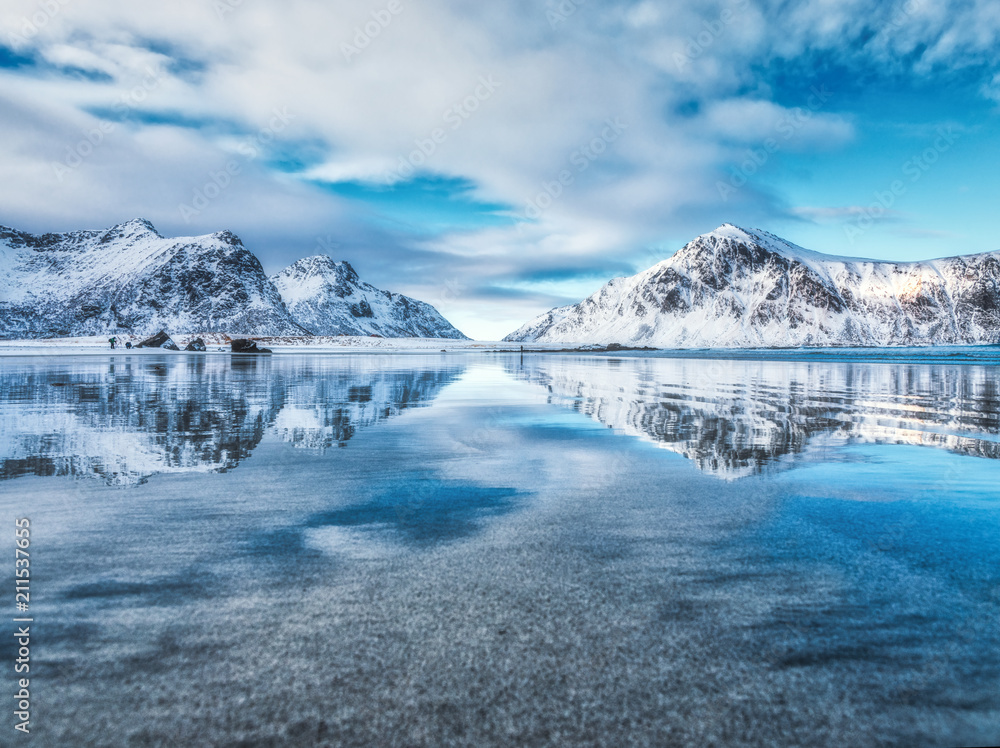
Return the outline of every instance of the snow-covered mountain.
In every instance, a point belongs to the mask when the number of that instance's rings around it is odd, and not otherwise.
[[[0,338],[34,338],[93,335],[150,335],[164,328],[172,334],[219,332],[235,335],[377,334],[387,337],[421,337],[466,338],[429,305],[404,296],[383,291],[361,281],[350,265],[319,256],[298,261],[270,280],[257,257],[231,231],[195,237],[163,238],[147,220],[136,219],[105,230],[88,230],[36,236],[0,225]]]
[[[432,305],[402,295],[381,290],[361,280],[348,262],[336,262],[324,254],[298,260],[271,278],[294,318],[316,335],[380,335],[384,337],[428,337],[466,339],[464,335],[450,324]]]
[[[233,334],[304,334],[304,330],[293,320],[257,258],[228,230],[198,237],[163,238],[147,220],[137,219],[103,230],[88,230],[37,236],[0,226],[0,338],[21,338],[109,334],[149,335],[163,328],[177,333],[218,331]]]
[[[632,277],[614,279],[580,304],[553,309],[508,335],[505,340],[578,343],[629,343],[673,348],[722,347],[857,346],[1000,343],[1000,251],[919,262],[888,262],[826,255],[804,249],[766,232],[725,225],[686,244],[674,256]]]

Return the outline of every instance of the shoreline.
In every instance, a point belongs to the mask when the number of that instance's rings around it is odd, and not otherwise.
[[[156,348],[110,348],[104,336],[39,339],[0,340],[0,358],[17,357],[152,355],[212,355],[241,356],[323,354],[327,355],[376,354],[382,355],[472,353],[529,355],[546,354],[663,358],[720,359],[735,360],[829,362],[858,360],[891,363],[972,363],[986,365],[1000,365],[1000,345],[988,345],[783,348],[711,348],[665,349],[594,344],[538,343],[521,344],[502,341],[484,341],[437,338],[379,338],[355,336],[255,336],[246,338],[272,350],[272,354],[232,353],[226,336],[219,332],[170,336],[182,350],[173,351]],[[201,337],[209,349],[203,352],[183,351],[189,341]]]
[[[431,353],[462,351],[520,352],[518,348],[504,342],[427,338],[377,338],[357,336],[325,336],[305,337],[277,336],[245,336],[259,345],[271,349],[274,355],[302,353]],[[249,353],[231,353],[230,341],[244,336],[226,336],[219,333],[196,333],[170,336],[181,350],[174,351],[157,348],[124,348],[122,343],[112,350],[105,336],[35,339],[0,340],[0,356],[87,355],[171,355],[175,354],[257,356],[269,354]],[[203,352],[184,351],[185,345],[199,337],[205,342],[207,350]],[[136,342],[145,338],[135,336]]]

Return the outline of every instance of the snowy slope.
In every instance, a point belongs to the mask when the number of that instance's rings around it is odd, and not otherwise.
[[[304,334],[304,330],[294,322],[258,260],[233,233],[225,231],[203,236],[165,239],[148,221],[136,219],[109,229],[36,236],[0,226],[0,338],[23,338],[101,334],[151,335],[163,327],[173,333],[220,331],[232,334]]]
[[[386,337],[413,337],[467,339],[456,329],[431,305],[402,295],[380,290],[361,280],[348,262],[336,262],[324,254],[299,260],[271,278],[294,318],[316,335],[380,335]]]
[[[676,255],[632,277],[615,279],[579,304],[553,309],[508,335],[505,340],[576,343],[625,343],[680,348],[717,347],[864,346],[1000,343],[1000,251],[921,262],[899,263],[832,256],[806,250],[766,232],[746,230],[727,224],[686,244]]]

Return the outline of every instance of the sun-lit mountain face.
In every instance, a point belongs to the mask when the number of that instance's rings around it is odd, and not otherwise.
[[[668,348],[927,345],[938,344],[980,344],[1000,342],[1000,251],[919,262],[886,262],[828,255],[806,250],[766,232],[744,230],[727,223],[685,245],[674,256],[630,278],[615,278],[592,296],[575,305],[554,309],[512,332],[506,340],[578,343],[619,343]]]

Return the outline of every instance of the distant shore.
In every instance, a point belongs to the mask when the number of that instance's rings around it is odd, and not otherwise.
[[[208,349],[200,355],[224,353],[231,356],[230,341],[242,337],[252,340],[276,353],[301,353],[404,352],[433,353],[443,351],[467,351],[520,352],[520,344],[500,341],[481,341],[440,338],[392,338],[360,336],[228,336],[220,333],[171,334],[171,339],[182,349],[191,341],[201,337]],[[0,355],[52,355],[124,353],[144,355],[155,354],[179,354],[185,351],[171,351],[158,348],[125,348],[125,341],[136,345],[147,336],[118,336],[115,350],[110,349],[108,336],[94,336],[38,339],[0,340]],[[530,344],[533,350],[565,348],[565,344]]]
[[[278,355],[299,354],[417,354],[453,353],[518,354],[567,354],[668,358],[696,358],[773,361],[868,361],[876,363],[940,363],[1000,365],[1000,345],[918,346],[904,347],[746,348],[712,348],[660,349],[636,346],[559,343],[459,340],[442,338],[389,338],[362,336],[245,336]],[[117,347],[112,351],[106,336],[8,340],[0,340],[0,357],[25,356],[116,355],[261,355],[257,354],[232,354],[230,340],[240,337],[217,333],[173,334],[171,338],[182,350],[192,339],[201,338],[208,348],[203,352],[174,351],[157,348],[124,348],[125,341],[135,344],[146,338],[118,336]]]

